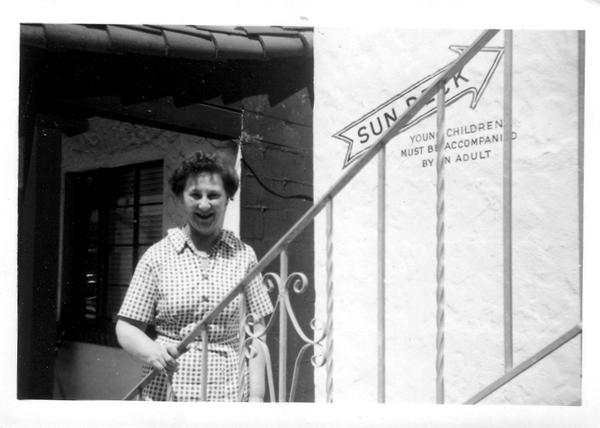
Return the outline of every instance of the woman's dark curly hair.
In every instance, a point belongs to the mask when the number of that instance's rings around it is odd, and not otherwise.
[[[173,173],[169,181],[173,193],[178,197],[182,195],[188,178],[192,175],[204,173],[212,173],[217,174],[221,177],[227,197],[231,200],[239,188],[239,178],[234,168],[228,165],[219,153],[210,154],[199,151],[182,161],[180,165]]]

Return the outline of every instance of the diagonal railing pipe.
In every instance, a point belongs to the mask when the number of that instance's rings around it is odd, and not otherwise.
[[[577,324],[545,347],[515,367],[510,369],[502,376],[484,388],[464,403],[466,404],[476,404],[500,388],[525,371],[533,366],[582,333],[582,329],[581,324]]]
[[[400,132],[453,76],[457,73],[497,34],[500,30],[485,30],[458,58],[449,65],[446,69],[397,120],[391,127],[383,131],[377,141],[358,159],[354,162],[338,180],[295,224],[263,257],[255,266],[223,299],[219,304],[200,321],[197,325],[177,346],[177,350],[181,353],[185,352],[187,346],[193,342],[208,326],[237,296],[257,275],[267,268],[270,263],[304,230],[335,196],[339,194],[345,187],[380,151],[386,144]],[[161,372],[154,368],[122,399],[129,400],[134,398]],[[207,375],[204,371],[203,376]]]

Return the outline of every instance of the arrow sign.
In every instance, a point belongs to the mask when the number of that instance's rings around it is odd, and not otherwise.
[[[448,65],[428,76],[374,109],[359,119],[332,136],[349,144],[344,164],[344,169],[346,167],[377,142],[377,137],[386,129],[390,128],[399,117],[401,112],[408,108],[433,81],[451,65]],[[446,99],[445,106],[448,106],[468,94],[472,94],[470,107],[474,110],[490,81],[503,55],[503,47],[488,47],[483,49],[448,82],[445,89]],[[428,102],[419,115],[414,118],[398,132],[404,131],[437,112],[437,104],[434,97]],[[453,45],[448,48],[460,55],[469,46],[461,46]]]

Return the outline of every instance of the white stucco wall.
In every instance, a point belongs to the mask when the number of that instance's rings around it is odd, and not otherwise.
[[[513,281],[514,365],[519,364],[580,321],[578,132],[578,34],[574,31],[515,31],[514,36],[513,111]],[[450,160],[445,169],[445,403],[461,403],[504,374],[502,142],[503,94],[503,58],[493,72],[493,53],[482,54],[449,86],[479,88],[480,99],[472,109],[472,95],[465,95],[446,109],[447,144],[477,137],[481,145],[446,150]],[[409,128],[387,146],[386,275],[387,403],[436,403],[436,185],[435,152],[429,153],[436,124],[434,115]],[[323,195],[342,174],[348,144],[332,136],[398,94],[450,63],[458,56],[449,46],[469,46],[481,31],[452,30],[320,29],[315,32],[315,166],[315,195]],[[335,296],[334,365],[334,402],[377,402],[377,163],[375,159],[334,201],[334,292]],[[577,338],[487,399],[483,403],[568,405],[581,398],[581,341]],[[316,252],[317,315],[325,320],[325,227],[323,214],[317,221],[315,234]],[[317,402],[325,399],[324,370],[316,370]],[[502,48],[505,41],[501,32],[486,46]],[[433,160],[433,166],[426,166],[426,159]]]

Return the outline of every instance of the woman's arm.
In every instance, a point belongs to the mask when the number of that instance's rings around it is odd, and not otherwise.
[[[249,369],[249,402],[264,402],[265,386],[265,357],[261,346],[258,343],[254,344],[259,340],[266,342],[266,335],[261,337],[261,339],[254,339],[253,344],[258,354],[254,358],[250,358],[248,367]],[[258,336],[265,331],[265,325],[262,319],[254,324],[253,329],[254,334]]]
[[[145,332],[148,324],[136,320],[120,318],[117,323],[116,328],[117,339],[119,343],[132,357],[138,361],[151,366],[163,372],[168,371],[174,372],[178,369],[179,364],[176,360],[179,355],[176,345],[170,345],[166,347],[156,343],[151,338],[147,336]]]

